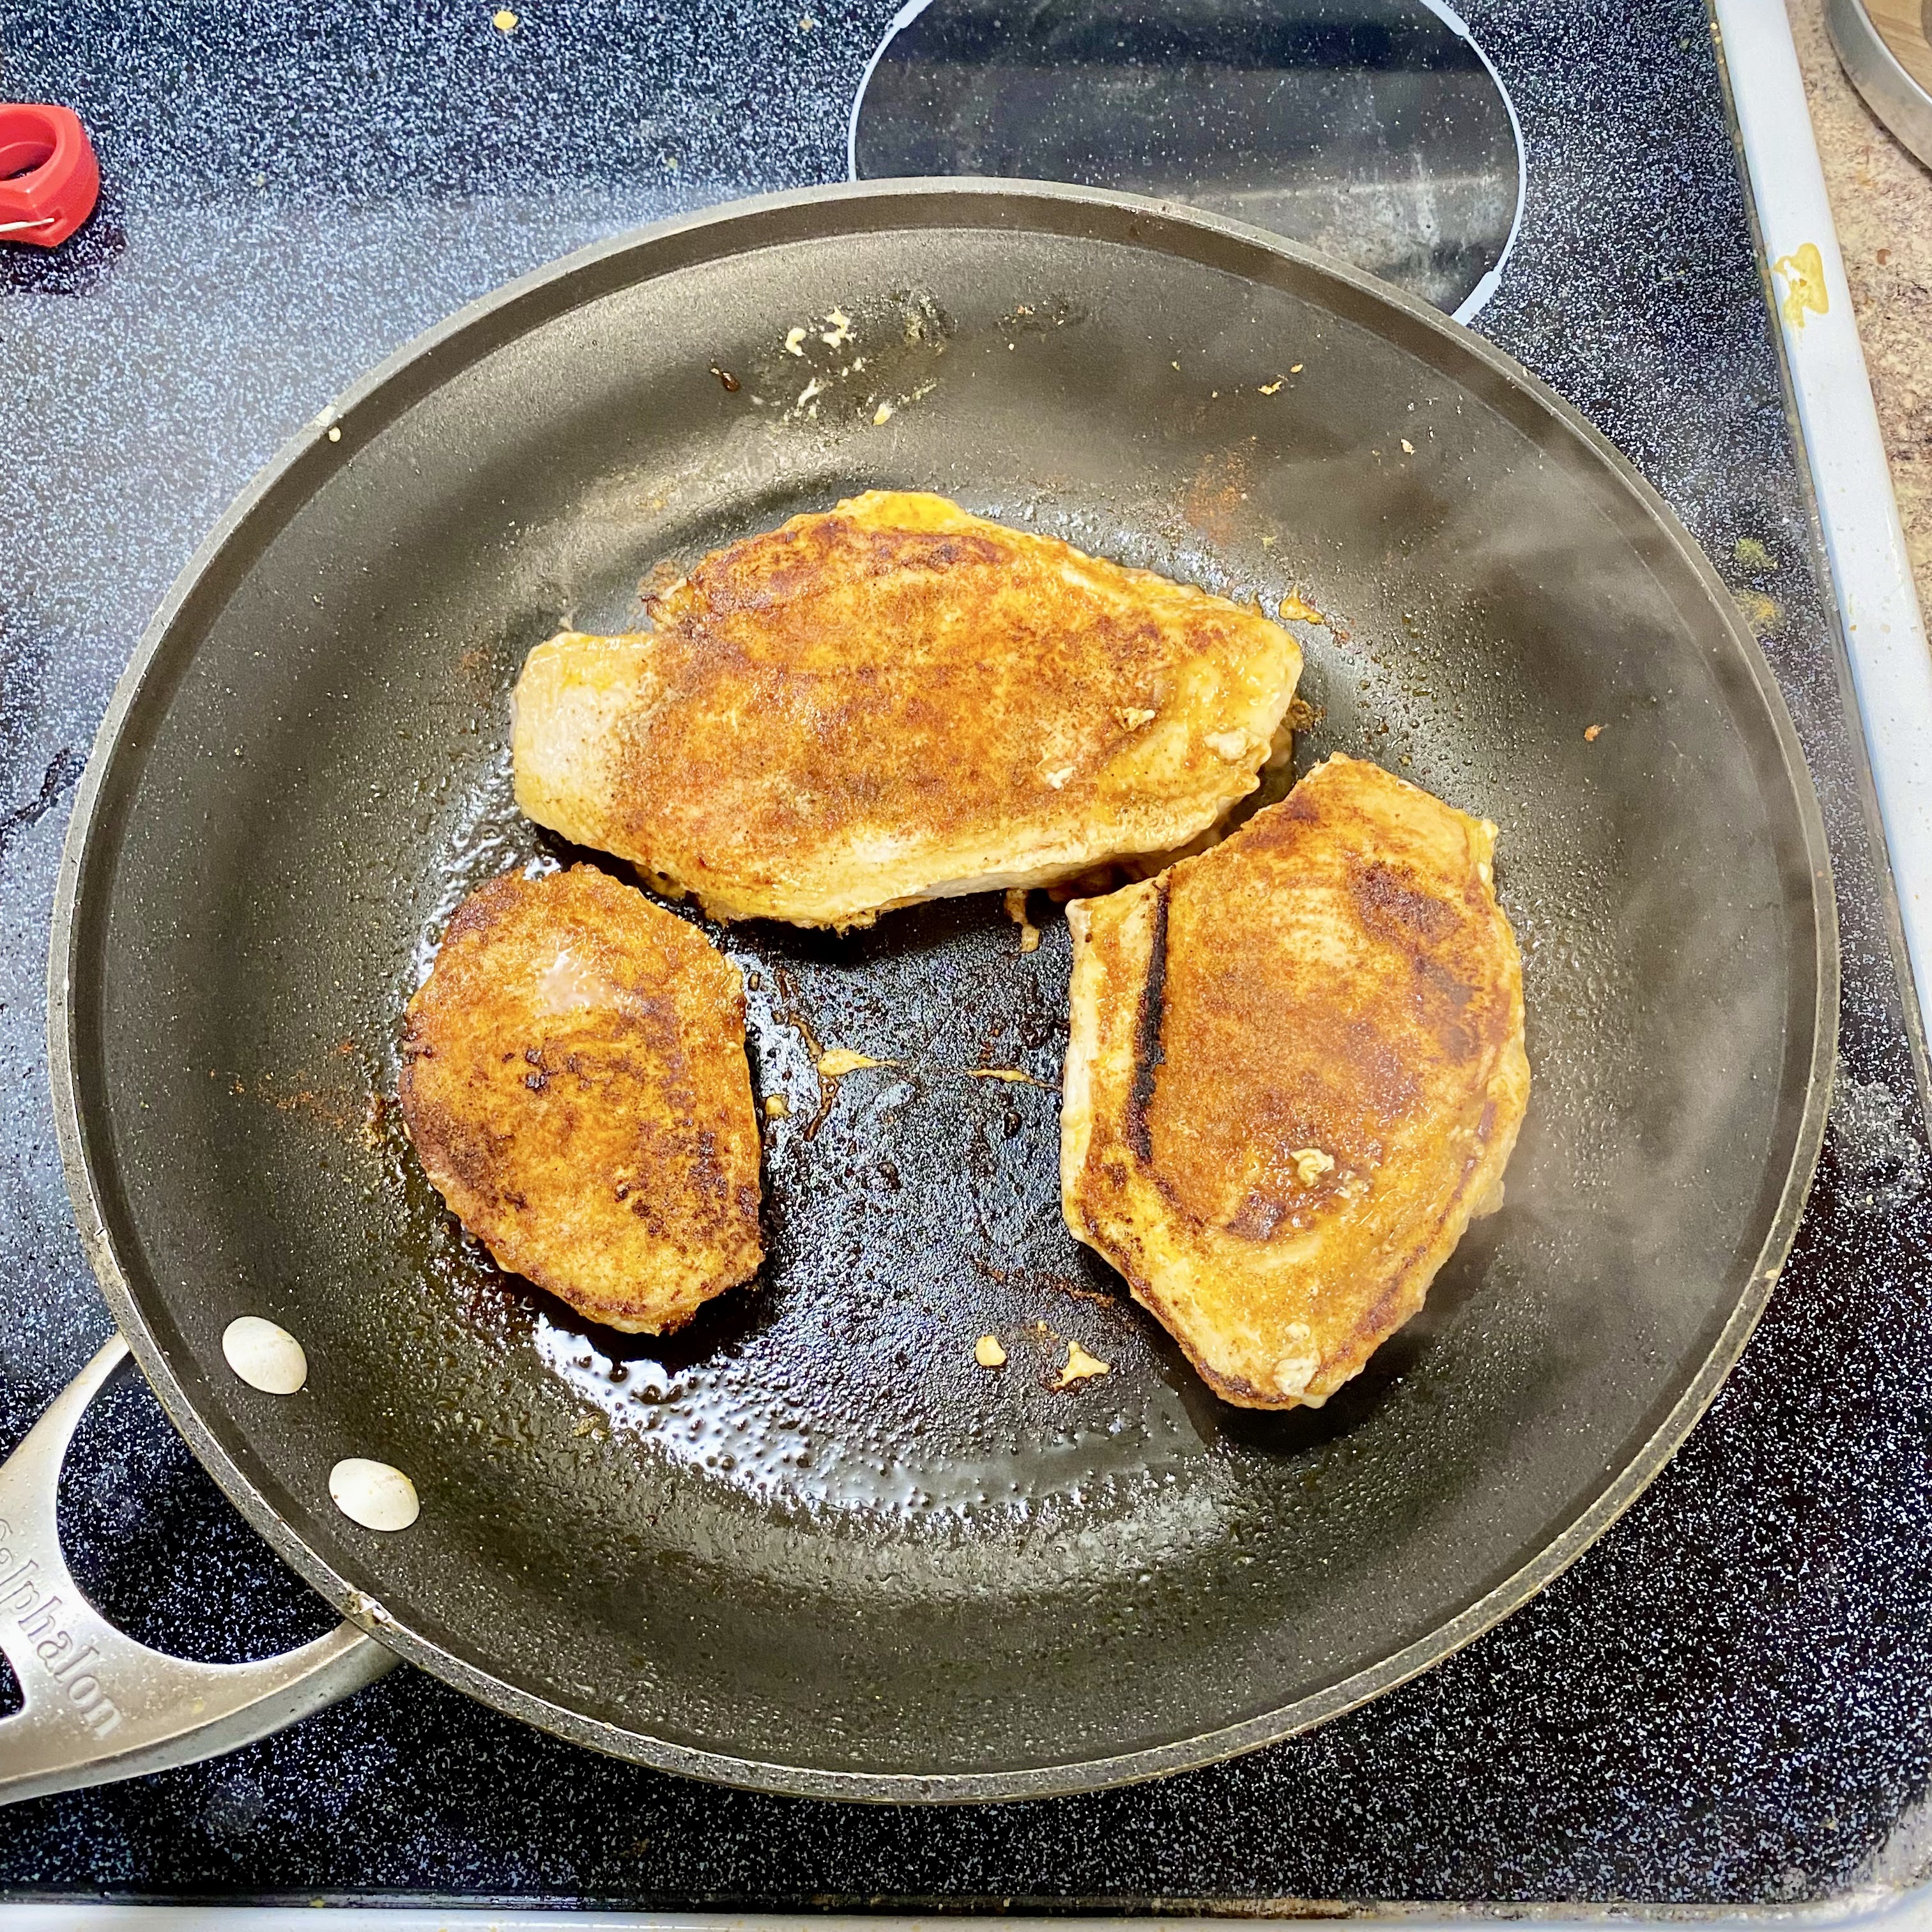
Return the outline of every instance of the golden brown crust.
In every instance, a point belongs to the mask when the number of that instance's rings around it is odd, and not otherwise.
[[[1493,1206],[1528,1096],[1520,957],[1490,878],[1495,830],[1369,764],[1334,757],[1222,844],[1138,886],[1068,908],[1075,942],[1072,1026],[1063,1117],[1063,1198],[1070,1227],[1116,1265],[1226,1399],[1248,1406],[1318,1406],[1414,1312],[1474,1214]]]
[[[449,923],[431,974],[408,1006],[399,1098],[423,1168],[451,1208],[506,1270],[526,1276],[589,1318],[622,1330],[659,1334],[682,1326],[709,1298],[750,1277],[763,1258],[758,1222],[760,1138],[744,1046],[745,1007],[740,975],[696,928],[593,868],[583,866],[532,880],[512,873],[472,893]]]
[[[518,802],[530,816],[575,841],[628,858],[656,884],[696,892],[713,915],[844,926],[922,897],[1051,883],[1115,857],[1178,848],[1252,790],[1292,694],[1301,659],[1293,638],[1258,612],[1155,574],[1090,558],[1058,540],[1004,527],[924,493],[872,492],[717,551],[649,602],[652,632],[606,639],[566,632],[534,650],[519,681],[514,742]]]

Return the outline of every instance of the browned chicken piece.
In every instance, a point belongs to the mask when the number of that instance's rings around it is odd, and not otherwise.
[[[1371,765],[1336,755],[1216,848],[1114,895],[1069,904],[1075,948],[1061,1138],[1064,1211],[1071,1230],[1115,1265],[1224,1400],[1246,1407],[1319,1406],[1421,1306],[1430,1284],[1474,1216],[1494,1209],[1528,1096],[1520,958],[1491,877],[1496,830]]]
[[[752,1276],[760,1263],[759,1139],[744,1042],[745,1006],[740,975],[697,928],[592,867],[532,879],[508,874],[472,893],[452,920],[430,976],[410,1003],[403,1052],[400,1106],[423,1167],[451,1208],[506,1270],[526,1276],[590,1318],[620,1330],[660,1334],[682,1327],[709,1298]]]
[[[1047,884],[1122,856],[1172,850],[1216,822],[1255,787],[1292,698],[1301,660],[1294,638],[1252,607],[1083,554],[1058,539],[1001,526],[933,494],[873,491],[714,553],[646,604],[655,629],[635,636],[559,635],[532,651],[518,685],[513,743],[517,801],[528,816],[574,842],[628,859],[661,890],[694,892],[717,918],[770,917],[818,927],[867,924],[878,911],[930,897]]]

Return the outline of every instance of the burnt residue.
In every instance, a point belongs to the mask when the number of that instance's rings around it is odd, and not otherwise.
[[[920,400],[937,388],[958,324],[928,291],[912,288],[873,292],[856,283],[836,301],[822,306],[791,309],[776,317],[763,344],[749,347],[740,362],[752,401],[792,424],[868,430]]]
[[[1149,1114],[1164,1053],[1162,1040],[1168,968],[1167,955],[1171,875],[1162,875],[1155,884],[1147,970],[1136,1017],[1133,1071],[1125,1111],[1125,1131],[1129,1145],[1142,1163],[1152,1160]]]

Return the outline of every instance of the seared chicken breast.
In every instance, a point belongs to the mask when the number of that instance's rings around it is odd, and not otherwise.
[[[506,1270],[526,1276],[590,1318],[620,1330],[660,1334],[682,1327],[708,1298],[748,1278],[760,1264],[759,1136],[746,1052],[742,979],[700,931],[620,881],[584,866],[533,880],[513,874],[495,879],[467,898],[448,926],[430,976],[409,1004],[400,1102],[422,1166],[450,1208]]]
[[[1280,729],[1301,667],[1295,640],[1255,608],[1085,555],[1060,540],[988,522],[933,494],[873,491],[712,554],[647,603],[650,632],[608,638],[566,632],[532,652],[517,687],[513,743],[517,801],[528,816],[571,840],[628,859],[661,890],[695,892],[712,915],[837,927],[867,923],[880,910],[931,897],[1047,884],[1126,855],[1170,851],[1214,824],[1252,789]]]
[[[1068,905],[1075,947],[1061,1138],[1064,1214],[1072,1231],[1115,1266],[1226,1400],[1258,1408],[1321,1405],[1411,1316],[1474,1216],[1494,1208],[1529,1094],[1520,954],[1492,884],[1495,830],[1370,764],[1334,756],[1222,843],[1140,885]]]

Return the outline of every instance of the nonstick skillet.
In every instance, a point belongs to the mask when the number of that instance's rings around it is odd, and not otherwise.
[[[289,1563],[382,1647],[349,1630],[182,1718],[160,1665],[44,1663],[6,1626],[40,1738],[34,1789],[178,1759],[261,1730],[403,1656],[502,1709],[584,1744],[700,1777],[789,1792],[878,1800],[998,1798],[1094,1788],[1215,1760],[1313,1725],[1428,1667],[1546,1584],[1657,1473],[1736,1359],[1785,1257],[1822,1132],[1836,1018],[1836,932],[1819,812],[1773,679],[1720,584],[1660,500],[1583,422],[1505,356],[1412,300],[1270,236],[1198,214],[1088,189],[954,181],[872,184],[742,203],[598,246],[508,287],[410,346],[316,420],[238,502],[172,592],[117,693],[82,787],[62,875],[52,964],[52,1079],[76,1212],[119,1327],[166,1409],[227,1493]],[[1335,748],[1370,758],[1500,825],[1500,888],[1524,946],[1534,1096],[1502,1214],[1471,1232],[1416,1321],[1322,1411],[1258,1416],[1222,1406],[1058,1218],[1056,1151],[1068,940],[1044,894],[1030,953],[996,897],[938,903],[843,938],[753,925],[716,935],[748,974],[757,1083],[790,1106],[766,1136],[767,1268],[668,1346],[598,1330],[487,1264],[422,1179],[392,1108],[400,1012],[454,904],[488,876],[580,858],[520,820],[509,800],[506,706],[524,653],[556,628],[637,625],[640,586],[718,544],[878,484],[937,488],[980,512],[1238,596],[1306,600],[1302,770]],[[242,1313],[283,1323],[308,1351],[300,1395],[258,1394],[229,1372],[220,1337]],[[330,1469],[356,1455],[406,1471],[422,1514],[394,1534],[358,1528],[330,1502]],[[0,1504],[22,1521],[86,1390],[77,1390]],[[1072,1390],[1047,1386],[1072,1340],[1111,1366]],[[886,1063],[821,1082],[813,1062],[838,1046]],[[1010,1352],[998,1374],[973,1360],[988,1330]]]

